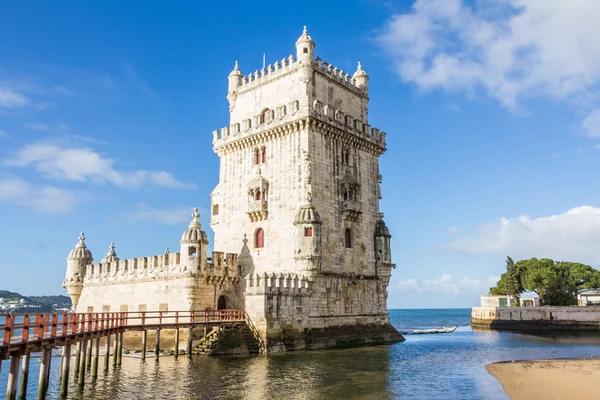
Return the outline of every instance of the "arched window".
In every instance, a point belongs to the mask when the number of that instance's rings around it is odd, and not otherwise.
[[[266,163],[266,148],[264,145],[261,150],[261,161],[262,163]]]
[[[346,228],[344,237],[345,245],[346,248],[352,248],[352,237],[351,230],[348,228]]]
[[[350,151],[348,150],[346,150],[345,155],[345,163],[346,165],[350,165]]]
[[[261,200],[261,193],[260,189],[256,189],[255,194],[255,200]]]
[[[312,227],[305,227],[304,230],[304,236],[307,237],[311,237],[313,236],[313,232]]]
[[[260,164],[260,152],[258,148],[255,148],[254,151],[254,163],[255,165]]]
[[[264,246],[264,232],[262,228],[260,228],[256,230],[255,235],[255,248],[263,248]]]

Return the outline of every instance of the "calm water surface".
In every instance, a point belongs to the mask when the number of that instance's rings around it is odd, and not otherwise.
[[[484,368],[487,363],[504,360],[522,359],[600,357],[600,339],[556,339],[517,334],[490,332],[473,332],[469,326],[471,309],[440,310],[390,310],[391,321],[400,331],[458,325],[458,329],[451,334],[406,335],[406,341],[395,345],[333,351],[319,351],[269,355],[265,357],[254,356],[205,358],[195,357],[190,361],[185,356],[176,361],[171,357],[163,357],[158,365],[151,358],[143,364],[139,359],[124,357],[122,366],[106,375],[101,374],[94,383],[89,378],[83,391],[72,385],[69,397],[77,399],[282,399],[290,400],[341,399],[507,399],[500,385]],[[51,370],[52,376],[49,398],[57,398],[60,358],[54,358]],[[39,360],[31,360],[30,398],[35,398]],[[0,379],[0,395],[5,392],[8,365],[4,362]]]

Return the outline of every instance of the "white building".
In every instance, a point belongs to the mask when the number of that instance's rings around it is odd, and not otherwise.
[[[212,204],[211,226],[216,234],[212,259],[207,259],[206,249],[208,241],[195,212],[189,228],[182,236],[180,252],[120,261],[112,246],[100,264],[94,264],[83,237],[69,256],[65,285],[77,311],[99,311],[178,310],[228,308],[245,309],[263,337],[270,351],[331,347],[353,343],[388,342],[402,340],[401,335],[390,325],[387,310],[387,290],[392,268],[389,232],[379,209],[382,177],[379,172],[378,159],[386,150],[386,133],[370,126],[368,118],[369,77],[359,64],[352,76],[314,55],[315,43],[305,30],[296,43],[296,54],[244,76],[237,62],[228,79],[229,125],[213,133],[213,148],[221,160],[219,182],[211,194]]]
[[[600,305],[600,289],[592,289],[583,292],[577,295],[578,305],[583,306]]]

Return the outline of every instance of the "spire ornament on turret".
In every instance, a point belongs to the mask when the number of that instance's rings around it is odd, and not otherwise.
[[[114,261],[118,261],[119,259],[116,254],[115,250],[115,246],[114,242],[111,242],[108,253],[104,257],[101,262],[103,264],[110,263]]]
[[[183,234],[181,239],[181,243],[192,243],[199,242],[204,244],[208,244],[207,234],[202,230],[202,226],[199,220],[200,215],[196,206],[192,215],[193,219],[189,225],[187,230]]]
[[[369,78],[368,75],[363,69],[360,62],[359,60],[356,72],[352,75],[352,80],[357,87],[364,93],[362,94],[368,95],[368,82]]]
[[[239,87],[241,87],[243,83],[244,77],[239,68],[238,62],[236,60],[234,68],[228,77],[229,84],[228,89],[228,93],[227,98],[230,104],[230,110],[236,107],[235,106],[237,98],[237,94]]]

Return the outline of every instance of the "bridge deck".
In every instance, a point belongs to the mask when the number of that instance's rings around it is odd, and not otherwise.
[[[209,326],[237,326],[246,324],[245,311],[237,310],[220,310],[218,311],[185,311],[163,312],[158,311],[140,312],[61,314],[0,314],[5,319],[5,323],[0,325],[0,360],[10,358],[11,354],[23,354],[27,352],[39,351],[48,345],[59,346],[80,341],[86,339],[104,337],[117,333],[129,331],[140,331],[191,328]]]

